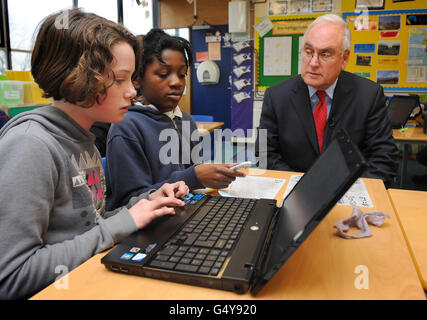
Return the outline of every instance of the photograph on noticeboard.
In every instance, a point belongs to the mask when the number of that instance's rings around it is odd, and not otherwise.
[[[377,25],[376,21],[374,21],[364,18],[366,19],[361,18],[363,19],[357,19],[354,23],[354,29],[355,31],[372,30],[376,30],[377,26]]]
[[[399,15],[380,15],[382,16],[378,16],[378,29],[379,31],[392,30],[400,30],[401,26],[401,16]]]
[[[372,64],[372,56],[370,55],[357,55],[356,58],[356,65],[363,66],[371,66]]]
[[[333,8],[333,4],[332,0],[312,0],[312,12],[331,12]]]
[[[380,84],[385,84],[394,85],[399,83],[399,75],[400,71],[398,70],[377,70],[377,83]]]
[[[268,3],[268,15],[285,15],[287,12],[287,0],[269,0]]]
[[[378,51],[377,53],[380,57],[381,55],[394,56],[399,56],[400,54],[401,41],[384,40],[382,41],[378,41]]]
[[[310,8],[311,1],[309,0],[289,0],[289,13],[294,14],[303,14],[310,13],[311,11],[311,6]]]
[[[355,8],[358,9],[384,9],[384,0],[356,0],[355,4]]]

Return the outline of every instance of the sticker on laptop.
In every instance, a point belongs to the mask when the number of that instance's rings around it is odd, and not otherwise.
[[[153,249],[156,247],[157,243],[153,243],[149,245],[148,245],[145,250],[146,255],[147,254]]]
[[[138,261],[138,262],[143,260],[147,255],[143,253],[138,253],[131,259],[134,261]]]
[[[128,253],[124,253],[120,258],[120,259],[125,260],[130,260],[134,255],[135,254]]]

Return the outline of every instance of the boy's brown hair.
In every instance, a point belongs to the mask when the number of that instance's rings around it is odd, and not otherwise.
[[[123,26],[91,13],[86,13],[78,9],[59,11],[47,17],[41,24],[34,46],[31,62],[33,77],[43,91],[46,98],[52,97],[56,100],[63,100],[89,109],[107,91],[108,85],[104,76],[104,72],[110,72],[109,67],[113,61],[113,57],[111,53],[111,46],[121,42],[126,42],[132,47],[135,53],[135,70],[138,70],[138,63],[141,49],[136,37],[127,30]]]

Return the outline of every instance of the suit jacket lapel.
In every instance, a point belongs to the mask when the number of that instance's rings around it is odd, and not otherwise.
[[[319,149],[317,140],[317,136],[315,128],[314,120],[312,114],[311,104],[310,102],[308,89],[306,85],[299,75],[299,80],[292,90],[294,94],[293,94],[291,98],[293,107],[295,111],[298,115],[301,121],[301,125],[307,135],[308,139],[312,145],[315,151],[319,153]]]
[[[352,87],[348,80],[344,71],[342,71],[338,79],[336,87],[334,91],[334,95],[328,120],[328,124],[326,127],[325,134],[324,145],[328,145],[333,137],[333,133],[335,128],[341,117],[352,103]]]

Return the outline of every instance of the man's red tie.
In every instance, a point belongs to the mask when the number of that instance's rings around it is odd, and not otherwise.
[[[322,147],[327,117],[327,104],[325,98],[325,91],[320,90],[315,93],[317,94],[319,98],[319,102],[316,106],[313,113],[313,116],[316,128],[317,135],[320,153],[322,151]]]

